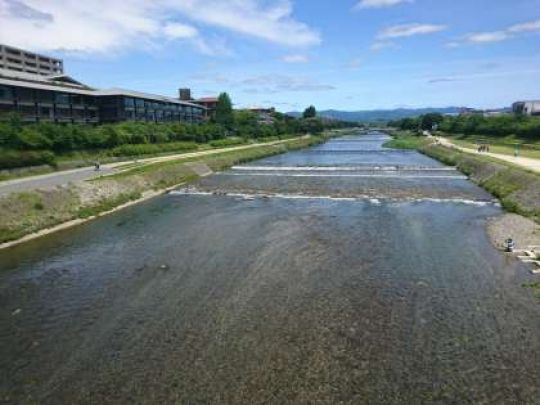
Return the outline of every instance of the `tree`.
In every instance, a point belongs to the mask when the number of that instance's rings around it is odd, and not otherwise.
[[[315,118],[317,114],[316,108],[312,105],[311,104],[303,113],[303,118]]]
[[[421,118],[421,128],[424,130],[432,130],[434,125],[439,125],[444,119],[443,115],[439,113],[430,113],[423,115]]]
[[[234,121],[233,109],[231,100],[228,94],[224,92],[219,95],[217,104],[216,109],[215,118],[215,122],[224,126],[230,129],[233,125]]]

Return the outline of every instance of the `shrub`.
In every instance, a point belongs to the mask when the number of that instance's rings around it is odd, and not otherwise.
[[[7,150],[0,150],[0,169],[8,169],[31,166],[48,165],[56,167],[56,162],[54,153],[47,151],[29,151]]]

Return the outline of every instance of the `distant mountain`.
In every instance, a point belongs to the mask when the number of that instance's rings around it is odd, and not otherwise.
[[[455,114],[463,110],[463,107],[447,107],[443,108],[428,108],[410,109],[404,108],[389,110],[375,110],[353,111],[327,110],[319,111],[318,116],[347,121],[370,122],[380,122],[399,119],[409,117],[413,117],[433,112],[437,112],[443,114]],[[297,117],[303,114],[300,112],[291,112],[287,114],[289,115]]]

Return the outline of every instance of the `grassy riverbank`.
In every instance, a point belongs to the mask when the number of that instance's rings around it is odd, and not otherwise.
[[[498,198],[503,206],[507,211],[519,214],[532,219],[540,224],[540,175],[503,161],[485,156],[470,154],[436,144],[430,138],[414,136],[404,132],[396,134],[395,139],[389,142],[384,146],[399,148],[403,145],[408,148],[416,149],[425,154],[449,165],[455,166],[461,171],[469,176],[471,180]]]
[[[306,147],[323,142],[327,138],[323,135],[292,139],[275,145],[262,144],[249,149],[223,152],[218,154],[188,159],[182,158],[174,160],[138,166],[120,173],[49,190],[40,190],[22,193],[15,193],[0,199],[0,243],[15,240],[27,235],[76,219],[87,218],[109,211],[128,202],[137,200],[176,185],[196,180],[201,175],[201,166],[209,168],[214,171],[222,170],[233,165],[268,156]]]

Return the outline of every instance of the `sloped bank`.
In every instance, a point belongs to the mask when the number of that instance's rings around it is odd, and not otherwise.
[[[0,248],[4,248],[62,229],[79,224],[88,220],[160,194],[179,185],[194,181],[208,172],[223,170],[233,165],[321,143],[328,139],[324,136],[313,136],[293,139],[283,143],[271,145],[263,145],[249,149],[233,151],[190,159],[182,159],[139,166],[117,174],[46,190],[38,190],[30,192],[14,193],[0,199]]]
[[[449,165],[455,166],[461,171],[469,176],[471,180],[498,198],[505,210],[522,215],[540,224],[540,175],[530,172],[517,166],[484,156],[471,154],[432,143],[418,147],[420,152]]]

